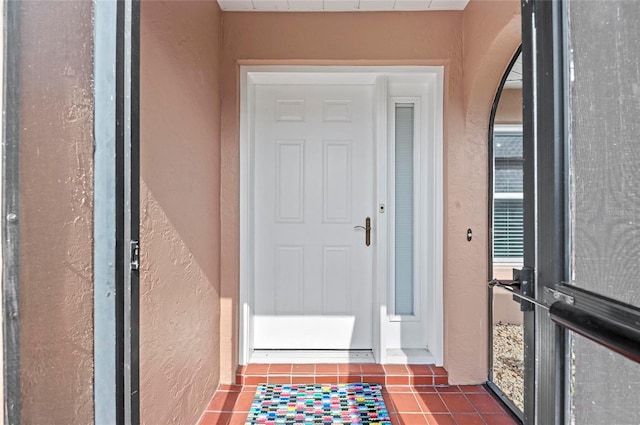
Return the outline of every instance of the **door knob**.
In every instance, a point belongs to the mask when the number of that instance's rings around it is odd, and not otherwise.
[[[371,225],[371,221],[370,217],[367,217],[365,221],[365,226],[354,226],[354,229],[361,229],[365,230],[365,242],[366,246],[370,246]]]

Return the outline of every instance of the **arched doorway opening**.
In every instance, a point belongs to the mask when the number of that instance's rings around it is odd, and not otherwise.
[[[504,74],[492,105],[489,129],[489,270],[489,278],[505,282],[514,280],[513,271],[523,267],[523,133],[522,72],[521,49],[517,48]],[[488,383],[492,390],[522,419],[524,407],[524,320],[519,301],[509,291],[496,286],[489,289],[489,370]]]

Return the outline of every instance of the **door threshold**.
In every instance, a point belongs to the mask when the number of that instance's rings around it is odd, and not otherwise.
[[[367,363],[372,364],[376,363],[375,359],[371,350],[254,350],[250,358],[249,363],[264,363],[279,364],[286,363],[305,364],[328,363]]]
[[[428,349],[386,349],[386,364],[435,364],[438,366],[443,366],[437,364],[433,355]]]

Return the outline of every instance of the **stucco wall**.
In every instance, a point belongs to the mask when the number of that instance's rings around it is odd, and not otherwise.
[[[523,104],[522,89],[504,89],[501,94],[496,112],[495,121],[496,124],[522,124],[523,120]]]
[[[20,139],[20,333],[22,424],[93,424],[93,269],[92,260],[93,238],[93,43],[92,2],[24,2],[21,9],[21,37],[22,43],[20,73],[21,106]]]
[[[141,401],[141,421],[146,424],[195,424],[219,383],[219,268],[220,246],[219,192],[220,164],[219,148],[220,128],[219,78],[218,69],[221,28],[221,13],[215,1],[142,1],[141,10],[141,285],[140,340]]]
[[[519,12],[519,3],[515,0],[493,2],[475,0],[468,6],[469,12],[351,13],[328,14],[320,13],[224,13],[223,18],[223,45],[221,66],[222,100],[221,196],[222,244],[225,248],[221,253],[221,381],[230,383],[237,363],[239,256],[239,148],[238,134],[239,104],[238,70],[240,64],[441,65],[445,66],[444,113],[445,252],[444,276],[445,294],[445,363],[453,383],[483,382],[487,376],[487,308],[486,297],[487,265],[487,131],[490,107],[500,79],[519,41],[519,34],[505,34],[504,29]],[[512,52],[493,51],[496,40],[499,36],[514,37]],[[501,63],[502,69],[497,69],[475,54],[476,50],[491,55],[496,54],[490,64]],[[466,242],[466,230],[470,226],[474,231],[473,243]],[[477,84],[486,85],[486,90],[479,90]]]
[[[488,169],[488,131],[490,111],[500,81],[521,40],[520,3],[514,0],[495,1],[471,0],[464,12],[464,37],[463,41],[464,73],[464,95],[465,113],[463,138],[459,141],[452,140],[449,146],[450,157],[448,173],[451,183],[448,188],[448,225],[445,230],[449,235],[445,249],[445,283],[446,315],[445,332],[447,336],[446,357],[451,382],[464,384],[485,381],[487,376],[486,370],[488,351],[486,338],[488,325],[487,305],[488,255]],[[467,227],[474,229],[474,239],[469,243],[463,238]]]

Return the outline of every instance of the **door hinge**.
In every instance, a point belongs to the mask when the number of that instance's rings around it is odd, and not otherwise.
[[[524,267],[521,269],[513,269],[513,280],[519,283],[520,289],[519,293],[527,297],[534,298],[534,269],[529,267]],[[534,305],[525,299],[519,298],[518,300],[514,296],[514,300],[520,302],[520,311],[534,311]]]
[[[139,270],[140,264],[140,250],[139,243],[137,240],[133,240],[131,241],[130,242],[130,269],[133,270]]]

